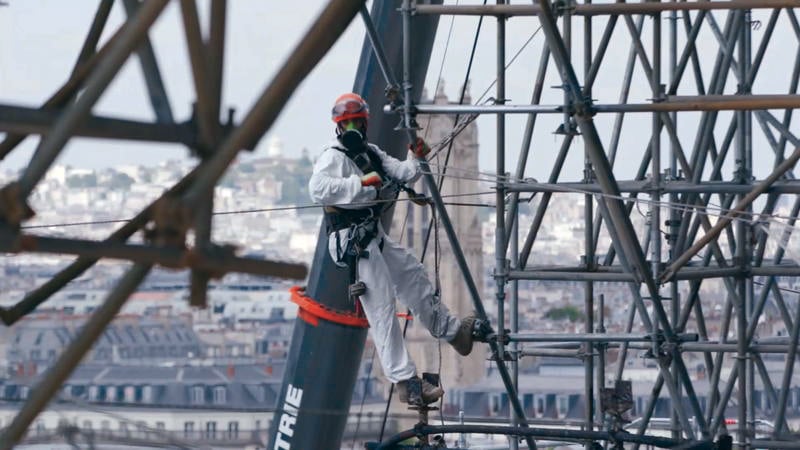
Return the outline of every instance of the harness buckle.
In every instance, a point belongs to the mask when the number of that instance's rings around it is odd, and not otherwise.
[[[356,299],[354,298],[360,297],[366,293],[367,289],[366,284],[362,281],[357,281],[349,285],[349,295],[351,299]]]

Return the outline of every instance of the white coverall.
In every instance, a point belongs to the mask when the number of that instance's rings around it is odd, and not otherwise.
[[[362,306],[370,326],[370,331],[386,377],[394,383],[416,376],[416,368],[405,346],[400,325],[396,316],[395,297],[409,308],[414,318],[427,328],[433,337],[452,341],[460,325],[460,320],[450,314],[446,306],[434,298],[434,289],[425,272],[424,266],[404,248],[387,236],[379,223],[378,236],[367,245],[368,258],[358,258],[358,278],[367,285],[366,293],[360,297]],[[337,140],[327,146],[316,162],[309,184],[309,190],[312,202],[348,209],[348,203],[360,203],[349,209],[369,207],[379,193],[373,186],[361,187],[361,178],[364,174],[348,156],[337,148],[344,149]],[[384,171],[391,177],[399,181],[412,181],[419,177],[419,166],[414,158],[401,161],[390,156],[373,144],[368,144],[382,159]],[[336,232],[329,235],[329,251],[333,260],[340,264],[337,253]],[[346,239],[348,230],[339,230],[340,248],[344,249],[347,245]],[[383,238],[383,250],[378,249]]]

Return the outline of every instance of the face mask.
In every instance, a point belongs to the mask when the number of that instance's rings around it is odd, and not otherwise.
[[[362,133],[351,124],[348,124],[347,129],[344,130],[339,137],[339,139],[343,146],[352,152],[360,152],[364,150],[365,146],[364,137]]]

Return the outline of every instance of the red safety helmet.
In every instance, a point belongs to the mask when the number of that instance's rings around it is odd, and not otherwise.
[[[362,97],[354,93],[346,93],[337,98],[332,109],[332,120],[336,123],[349,119],[360,118],[367,120],[369,116],[369,110],[368,105]]]

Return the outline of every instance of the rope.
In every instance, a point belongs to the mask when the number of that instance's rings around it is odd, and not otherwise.
[[[590,195],[597,197],[620,200],[626,202],[656,206],[668,210],[675,210],[679,212],[688,212],[694,210],[696,214],[701,214],[711,217],[721,217],[734,210],[731,208],[726,208],[709,202],[705,207],[694,204],[675,202],[668,202],[643,198],[607,194],[590,190],[554,183],[546,183],[538,182],[527,179],[516,179],[512,177],[502,176],[466,169],[462,170],[474,173],[479,173],[492,179],[456,175],[437,172],[429,172],[432,174],[451,178],[471,181],[490,182],[497,180],[513,181],[522,184],[534,185],[550,189],[557,192]],[[797,220],[798,216],[789,216],[778,214],[763,214],[759,212],[753,212],[741,211],[732,219],[749,222],[770,222],[770,220]],[[750,216],[752,220],[745,218],[737,216]],[[762,217],[765,220],[757,220]],[[456,169],[451,167],[447,168]]]
[[[211,214],[219,216],[284,211],[310,209],[323,207],[323,205],[315,204],[303,204],[290,206],[224,211],[214,212]],[[22,226],[20,229],[34,229],[64,227],[83,226],[100,224],[129,223],[133,218],[126,219],[118,219],[94,221],[69,222],[61,223],[33,225]],[[325,206],[370,206],[381,203],[386,203],[400,201],[411,201],[411,199],[405,199],[399,198],[397,199],[377,200],[365,202],[346,203],[327,205]],[[480,192],[456,194],[442,195],[442,198],[451,198],[484,195],[492,193],[490,190],[485,192]]]
[[[373,344],[372,348],[372,352],[370,358],[369,371],[365,379],[364,386],[364,392],[362,393],[361,400],[357,417],[356,426],[352,443],[351,450],[355,450],[362,417],[363,417],[363,411],[367,394],[369,387],[369,382],[371,378],[376,349]]]
[[[705,206],[699,206],[695,204],[668,202],[643,198],[614,195],[553,183],[541,183],[529,180],[520,180],[513,177],[501,176],[483,172],[443,165],[430,164],[442,168],[443,172],[428,172],[441,178],[447,177],[457,179],[485,182],[492,182],[498,180],[514,181],[523,184],[533,184],[559,192],[581,194],[604,198],[620,200],[626,202],[636,202],[658,207],[667,210],[674,210],[682,213],[691,211],[711,217],[721,217],[734,210],[710,203]],[[774,213],[770,214],[742,211],[731,219],[735,221],[756,222],[768,222],[780,220],[798,220],[797,216],[789,216]],[[322,207],[316,203],[290,206],[213,212],[219,216],[309,209]],[[126,223],[133,219],[113,219],[109,220],[70,222],[21,226],[22,230],[49,228],[83,226],[103,224]],[[330,205],[333,206],[369,206],[379,203],[402,201],[411,201],[405,197],[396,199],[378,200],[367,202]],[[447,198],[484,195],[494,193],[492,191],[442,195],[442,198]],[[448,174],[447,169],[480,174],[488,178],[472,177]],[[448,203],[453,206],[492,206],[487,204],[470,204]],[[426,235],[425,246],[427,247],[428,238]]]
[[[441,287],[440,272],[441,254],[439,234],[439,219],[436,215],[435,206],[431,204],[432,214],[432,218],[434,225],[434,262],[436,290],[437,295],[435,298],[437,301],[435,305],[435,309],[437,324],[441,309]],[[442,357],[442,348],[441,339],[437,339],[438,360],[437,375],[439,375],[439,381],[440,387],[444,390],[443,382],[441,377]],[[444,407],[444,396],[441,396],[439,408],[440,419],[443,425],[444,423],[443,411]]]
[[[177,447],[188,450],[202,447],[192,445],[172,436],[168,431],[148,426],[122,415],[111,412],[90,404],[84,400],[71,397],[67,397],[60,394],[55,397],[60,401],[72,404],[87,411],[92,411],[115,419],[128,424],[135,425],[136,428],[158,436],[163,437],[161,443]]]
[[[520,48],[511,59],[504,67],[504,72],[511,66],[520,55],[525,48],[530,44],[535,36],[540,32],[542,28],[540,25],[531,35],[528,39]],[[495,78],[493,82],[489,85],[480,97],[476,103],[481,101],[483,98],[489,91],[497,82],[497,78]],[[503,103],[506,99],[500,99]],[[486,4],[486,2],[483,3]]]
[[[468,82],[476,51],[479,36],[483,21],[483,15],[479,19],[468,64],[466,73],[459,100],[459,104],[463,104],[464,99],[466,92],[467,81]],[[382,442],[385,431],[385,428],[394,391],[394,383],[390,388],[389,394],[379,435],[378,441]],[[423,247],[420,263],[424,262],[430,236],[431,224],[429,224]],[[447,165],[451,152],[454,139],[450,139],[447,144],[448,148],[445,160],[445,165]],[[441,147],[434,152],[429,159],[438,158],[438,153],[444,146],[442,143]],[[403,329],[403,339],[406,336],[409,322],[407,319]],[[455,129],[450,135],[458,134],[467,127],[465,125],[455,133]],[[438,188],[440,191],[444,180],[441,176],[438,183]],[[459,120],[459,116],[457,115],[454,122],[458,124]],[[484,0],[483,4],[487,4],[487,0]],[[470,119],[475,121],[475,118]]]

